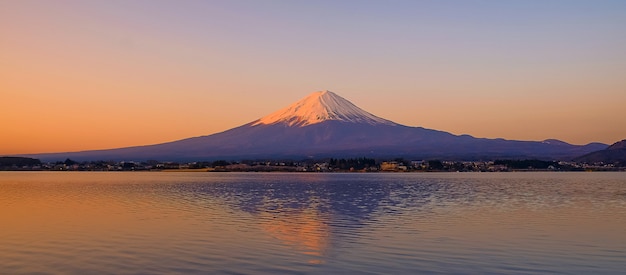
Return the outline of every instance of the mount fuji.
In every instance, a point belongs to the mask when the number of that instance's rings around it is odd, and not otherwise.
[[[535,141],[524,141],[478,138],[467,135],[456,135],[446,132],[402,125],[379,117],[361,109],[349,101],[330,91],[318,91],[295,103],[273,113],[244,125],[219,133],[159,144],[115,149],[28,155],[46,161],[61,160],[68,158],[75,160],[138,160],[191,161],[225,159],[231,160],[280,158],[289,159],[338,157],[356,157],[428,159],[440,158],[444,159],[471,160],[505,158],[535,158],[555,160],[564,160],[607,148],[607,144],[591,143],[583,146],[573,145],[557,140]]]

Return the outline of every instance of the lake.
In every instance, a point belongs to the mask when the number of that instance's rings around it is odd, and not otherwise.
[[[626,270],[626,173],[531,173],[231,173],[135,172],[0,172],[0,274],[7,274],[281,274],[419,274],[423,273],[500,274],[624,274]]]

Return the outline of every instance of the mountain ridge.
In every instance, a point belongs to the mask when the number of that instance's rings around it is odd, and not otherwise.
[[[621,166],[626,166],[626,138],[613,144],[603,150],[594,151],[584,155],[575,158],[574,160],[579,162],[592,163],[617,163]]]
[[[607,148],[606,144],[595,143],[579,146],[556,140],[534,141],[522,141],[499,139],[476,138],[468,135],[456,135],[443,131],[402,125],[376,116],[361,109],[349,101],[329,91],[318,91],[280,110],[246,124],[221,132],[205,136],[194,137],[159,144],[90,151],[25,155],[46,160],[61,160],[67,158],[78,160],[168,160],[176,161],[187,160],[191,161],[224,159],[311,158],[338,157],[404,157],[418,159],[431,159],[435,158],[464,160],[506,158],[534,158],[568,160],[574,157]]]

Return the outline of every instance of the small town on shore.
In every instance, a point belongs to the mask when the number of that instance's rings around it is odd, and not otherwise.
[[[21,157],[0,157],[0,171],[169,171],[192,172],[504,172],[527,171],[626,171],[626,163],[584,163],[561,161],[549,161],[532,159],[520,160],[464,161],[420,160],[407,160],[400,158],[389,160],[381,160],[369,158],[334,158],[319,160],[288,161],[284,160],[252,160],[230,161],[223,160],[188,162],[165,162],[153,160],[139,162],[135,161],[84,161],[80,162],[69,159],[53,162],[43,162],[37,159]]]

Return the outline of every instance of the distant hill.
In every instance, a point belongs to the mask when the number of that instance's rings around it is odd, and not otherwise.
[[[0,170],[4,170],[14,168],[18,168],[23,166],[27,166],[40,165],[41,161],[38,159],[29,158],[25,157],[0,157]]]
[[[606,163],[619,163],[620,166],[626,166],[626,139],[615,143],[603,150],[592,152],[576,158],[573,160],[580,162],[593,163],[597,163],[601,162]]]
[[[428,159],[469,160],[517,159],[569,160],[574,157],[606,148],[607,144],[593,143],[585,145],[575,145],[552,139],[541,141],[523,141],[499,139],[476,138],[468,135],[456,135],[443,131],[402,125],[376,116],[358,107],[349,101],[330,91],[321,91],[314,93],[280,110],[252,122],[220,133],[159,144],[104,150],[28,155],[47,161],[63,160],[67,158],[78,161],[87,160],[142,160],[185,161],[263,159],[300,159],[311,158],[350,157]]]

